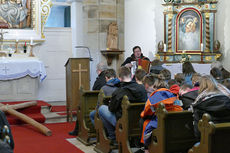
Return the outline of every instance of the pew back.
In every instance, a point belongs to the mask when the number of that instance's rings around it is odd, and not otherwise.
[[[130,103],[127,96],[124,96],[123,100],[122,101],[122,117],[117,121],[116,130],[116,138],[118,143],[119,153],[132,153],[132,151],[130,145],[129,140],[134,137],[141,137],[141,130],[139,124],[140,114],[143,110],[145,105],[145,102],[139,103],[141,102],[134,103]]]
[[[215,124],[215,130],[211,139],[211,153],[229,153],[230,151],[230,145],[229,147],[230,141],[230,123],[222,123],[220,124]]]
[[[110,140],[107,138],[106,133],[104,128],[103,123],[99,116],[98,111],[98,109],[96,109],[95,122],[96,135],[97,139],[96,146],[94,148],[95,151],[99,153],[107,153],[111,152],[112,148],[113,150],[114,148],[113,144],[112,146]],[[103,90],[100,90],[100,92],[98,96],[98,106],[104,105],[108,105],[109,100],[110,102],[111,96],[105,96]]]
[[[192,112],[187,111],[175,112],[169,112],[165,109],[164,104],[160,103],[156,111],[157,116],[158,120],[158,126],[157,128],[153,130],[152,137],[152,141],[149,147],[149,152],[152,153],[156,152],[159,153],[163,153],[180,152],[187,151],[196,141],[193,130],[193,126],[192,122],[193,122]]]
[[[211,118],[209,114],[205,114],[202,116],[202,120],[199,121],[198,127],[201,133],[201,137],[200,144],[197,146],[193,146],[189,151],[189,153],[229,153],[230,151],[230,146],[229,148],[230,140],[230,123],[223,123],[215,124],[210,120]]]
[[[83,143],[86,145],[90,145],[91,144],[89,139],[96,136],[95,131],[95,129],[89,117],[89,113],[96,108],[97,104],[99,91],[93,91],[85,90],[82,88],[80,88],[81,97],[77,112],[77,117],[79,124],[79,133],[77,138]]]

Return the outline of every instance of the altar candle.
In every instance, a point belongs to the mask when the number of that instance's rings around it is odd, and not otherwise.
[[[30,45],[33,45],[33,38],[30,38]]]
[[[203,48],[203,44],[202,42],[200,46],[201,48],[201,52],[205,51],[204,50]]]
[[[164,44],[164,52],[166,52],[166,44]]]

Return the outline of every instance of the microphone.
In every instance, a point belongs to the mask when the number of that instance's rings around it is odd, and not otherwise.
[[[89,57],[90,61],[93,61],[93,58],[91,57],[91,53],[89,48],[86,46],[77,46],[74,48],[81,49],[79,48],[87,49],[89,54]]]

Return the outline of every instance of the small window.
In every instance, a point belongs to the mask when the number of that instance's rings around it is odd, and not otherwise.
[[[70,6],[65,3],[62,3],[67,0],[56,0],[56,2],[54,2],[52,7],[51,10],[50,14],[46,23],[45,27],[71,27],[71,6]]]

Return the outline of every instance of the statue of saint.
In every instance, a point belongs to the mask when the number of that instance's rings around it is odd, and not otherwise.
[[[109,26],[108,30],[107,41],[107,48],[112,49],[118,49],[118,27],[116,22],[112,22]]]

